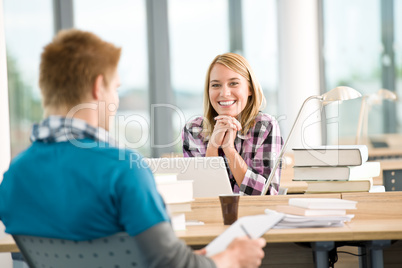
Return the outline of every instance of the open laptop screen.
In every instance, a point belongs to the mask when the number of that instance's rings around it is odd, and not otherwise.
[[[163,173],[167,174],[172,173],[176,173],[179,180],[193,180],[194,197],[216,197],[220,194],[231,194],[232,190],[223,157],[179,157],[177,158],[147,158],[145,159],[153,173]]]

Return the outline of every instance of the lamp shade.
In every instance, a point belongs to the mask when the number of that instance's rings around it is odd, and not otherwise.
[[[397,100],[398,99],[396,93],[391,91],[387,89],[380,89],[377,94],[383,99]]]
[[[367,103],[370,105],[375,104],[379,104],[384,100],[389,100],[396,101],[398,98],[395,92],[393,92],[387,89],[380,89],[375,93],[368,95],[367,99]]]
[[[369,95],[363,96],[360,111],[358,125],[356,135],[356,144],[360,144],[361,140],[360,141],[362,129],[363,129],[363,134],[364,142],[368,142],[367,137],[368,139],[368,113],[372,106],[375,105],[381,104],[383,100],[387,100],[396,101],[398,100],[396,93],[391,91],[387,89],[381,89],[376,92]]]
[[[339,86],[335,88],[334,88],[321,96],[324,103],[325,104],[330,103],[328,102],[339,101],[348,100],[358,98],[362,96],[361,93],[350,87],[344,86]]]

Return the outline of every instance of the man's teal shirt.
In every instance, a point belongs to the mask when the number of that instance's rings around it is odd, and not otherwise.
[[[6,227],[6,232],[12,234],[20,234],[76,240],[84,240],[102,237],[124,231],[134,236],[151,227],[163,221],[169,221],[164,202],[157,191],[152,173],[148,167],[143,164],[142,157],[137,153],[130,150],[122,151],[105,143],[98,143],[90,139],[77,140],[82,146],[68,142],[45,143],[37,141],[13,160],[0,186],[0,217]]]

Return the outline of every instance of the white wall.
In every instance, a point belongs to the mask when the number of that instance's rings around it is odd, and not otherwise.
[[[10,141],[9,120],[8,97],[7,71],[6,60],[5,40],[4,31],[3,2],[4,1],[0,0],[0,125],[2,130],[0,132],[0,183],[2,179],[4,171],[6,171],[8,167],[10,160]],[[11,268],[12,266],[11,253],[0,253],[0,267],[5,268]],[[5,235],[4,230],[4,226],[0,221],[0,239]]]
[[[279,121],[283,137],[287,138],[298,112],[306,98],[313,95],[320,95],[318,45],[318,29],[317,0],[277,0],[278,12],[278,21],[279,79]],[[306,145],[321,145],[321,134],[320,113],[314,113],[318,108],[318,101],[310,101],[302,114],[288,145],[287,151],[291,150],[292,147]]]

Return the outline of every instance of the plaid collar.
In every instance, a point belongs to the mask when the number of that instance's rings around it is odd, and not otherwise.
[[[86,121],[74,118],[67,118],[60,116],[50,116],[38,124],[34,124],[30,139],[33,142],[38,141],[46,143],[62,142],[80,139],[88,138],[96,141],[108,143],[112,145],[115,144],[114,139],[110,137],[109,132],[102,128],[101,127],[97,128],[89,125]]]

